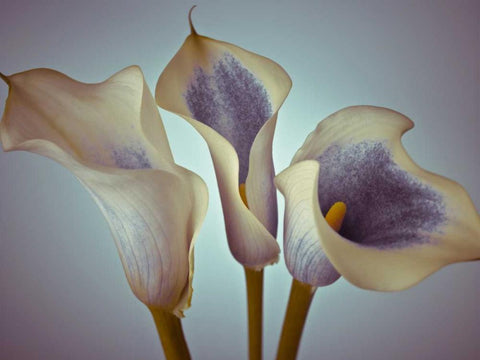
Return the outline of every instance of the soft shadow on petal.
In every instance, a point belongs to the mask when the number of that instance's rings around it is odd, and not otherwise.
[[[315,215],[318,210],[317,191],[318,170],[319,164],[315,161],[303,161],[290,166],[275,178],[275,183],[280,192],[285,196],[284,237],[284,254],[287,267],[292,276],[297,280],[315,287],[326,286],[337,280],[340,276],[326,256],[319,240]]]
[[[160,117],[153,98],[145,84],[141,71],[136,67],[130,67],[116,74],[103,83],[90,85],[77,82],[53,70],[39,69],[10,76],[10,91],[0,129],[0,135],[5,151],[20,150],[29,151],[51,158],[71,170],[90,192],[108,221],[128,280],[134,294],[148,306],[165,309],[179,316],[189,306],[193,271],[193,244],[206,212],[208,197],[206,186],[196,174],[174,164]]]
[[[232,159],[236,156],[232,147],[228,142],[211,128],[199,122],[192,122],[192,124],[201,135],[207,140],[214,164],[224,215],[228,242],[231,251],[235,259],[245,266],[254,269],[260,269],[267,265],[277,261],[279,250],[278,244],[275,239],[245,205],[240,197],[236,172],[232,170]]]
[[[365,288],[386,291],[402,290],[414,285],[433,272],[450,263],[480,258],[480,217],[466,191],[457,183],[438,175],[425,171],[415,164],[405,151],[401,143],[402,134],[413,127],[413,123],[403,115],[392,110],[368,106],[358,106],[341,110],[321,122],[294,157],[293,164],[309,158],[320,162],[320,170],[316,190],[319,202],[316,220],[318,236],[326,254],[340,274],[356,285]],[[348,209],[340,235],[331,230],[323,216],[331,201],[344,201]],[[311,182],[318,175],[311,169]]]
[[[251,148],[249,160],[249,172],[246,181],[246,195],[249,209],[274,237],[276,237],[278,224],[277,203],[276,191],[271,179],[274,179],[275,173],[272,157],[272,150],[273,136],[276,124],[278,113],[275,113],[271,119],[264,125],[257,135]]]
[[[291,80],[279,65],[268,59],[228,43],[201,36],[193,31],[159,77],[156,89],[156,99],[159,106],[183,117],[199,131],[208,144],[214,164],[220,191],[230,249],[237,260],[248,267],[260,269],[265,265],[276,261],[279,250],[275,240],[277,224],[277,212],[275,188],[273,182],[272,142],[278,111],[291,88]],[[243,204],[238,191],[239,183],[245,183],[249,209]]]
[[[173,161],[161,119],[139,68],[132,66],[117,73],[102,83],[94,84],[87,84],[76,81],[59,72],[48,69],[36,69],[9,76],[10,88],[2,124],[2,144],[6,151],[22,142],[33,139],[43,139],[56,144],[66,152],[82,162],[109,167],[130,169],[149,168],[159,168]]]

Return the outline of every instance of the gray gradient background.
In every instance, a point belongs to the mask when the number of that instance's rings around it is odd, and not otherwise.
[[[479,113],[480,5],[479,1],[264,1],[198,1],[193,19],[200,34],[228,41],[276,60],[292,77],[294,86],[280,113],[274,145],[274,160],[278,171],[286,167],[307,134],[327,115],[347,105],[368,104],[390,107],[411,117],[417,126],[403,138],[407,150],[421,166],[459,181],[469,191],[478,209],[480,205],[480,118]],[[106,223],[88,193],[68,171],[51,161],[29,153],[0,153],[0,359],[160,359],[164,356],[150,314],[130,291]],[[298,359],[476,359],[480,353],[480,262],[450,265],[408,291],[390,294],[359,290],[342,279],[316,293],[306,325]],[[188,32],[186,17],[191,1],[2,1],[0,15],[0,71],[9,74],[36,67],[52,67],[85,82],[99,82],[129,64],[140,64],[153,91],[158,75],[180,46]],[[209,154],[201,137],[183,120],[161,110],[176,161],[203,176],[210,189],[210,208],[197,244],[193,304],[183,323],[194,359],[246,359],[246,311],[243,269],[231,257],[226,242],[218,193]],[[283,261],[266,269],[265,296],[265,359],[274,358],[291,280]],[[7,85],[0,85],[1,112],[7,95]],[[283,198],[279,196],[279,214],[283,213]]]

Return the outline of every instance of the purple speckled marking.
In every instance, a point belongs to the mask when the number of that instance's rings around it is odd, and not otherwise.
[[[423,232],[431,233],[437,231],[446,220],[446,211],[442,196],[437,192],[397,166],[392,160],[390,151],[382,142],[363,142],[344,146],[332,145],[317,159],[320,163],[319,196],[323,214],[337,201],[344,201],[347,206],[347,212],[340,234],[351,241],[379,248],[402,248],[415,244],[426,243],[430,240]]]
[[[124,169],[146,169],[153,168],[148,157],[145,150],[141,147],[125,147],[120,149],[114,149],[112,152],[112,156],[114,160],[117,167]]]
[[[190,85],[184,95],[187,105],[194,118],[214,129],[227,139],[234,146],[239,158],[239,182],[244,183],[248,173],[249,155],[250,149],[257,134],[263,125],[272,115],[272,107],[267,93],[260,81],[229,53],[225,53],[222,59],[215,63],[213,67],[213,74],[208,74],[200,67],[195,69]]]

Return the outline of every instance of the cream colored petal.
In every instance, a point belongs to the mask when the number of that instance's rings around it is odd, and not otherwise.
[[[102,83],[94,84],[87,84],[76,81],[59,72],[48,69],[36,69],[9,76],[10,90],[2,125],[7,131],[2,131],[2,142],[5,150],[25,141],[35,139],[43,139],[56,144],[79,161],[110,167],[117,167],[129,169],[148,168],[159,168],[173,161],[161,119],[152,96],[147,87],[141,70],[135,65],[117,73]]]
[[[208,199],[206,186],[198,176],[174,164],[155,103],[147,88],[143,86],[143,75],[138,87],[125,86],[125,78],[139,73],[137,68],[129,68],[106,81],[103,89],[97,89],[97,85],[79,84],[51,70],[41,70],[37,81],[22,81],[22,76],[13,76],[4,116],[0,125],[0,134],[5,150],[23,150],[33,152],[53,159],[72,171],[93,196],[109,223],[128,280],[134,294],[148,306],[169,310],[178,316],[182,316],[182,311],[189,306],[193,271],[193,244],[205,215]],[[129,121],[134,121],[150,129],[149,139],[164,139],[166,143],[153,147],[144,135],[142,130],[131,127],[131,134],[124,134],[146,148],[150,146],[151,156],[146,157],[151,166],[135,166],[135,159],[127,159],[132,166],[112,162],[105,166],[92,151],[91,156],[85,156],[85,146],[77,146],[85,136],[98,135],[92,139],[92,147],[102,154],[106,150],[101,141],[121,149],[123,145],[116,136],[122,132],[115,129],[114,119],[122,129]],[[113,106],[122,101],[132,100],[130,105],[138,104],[136,118],[126,119],[114,107],[110,114],[107,105]],[[98,99],[82,99],[76,90],[76,86],[91,86]],[[23,88],[27,84],[34,84],[38,92],[46,83],[45,99],[44,103],[35,96],[33,90]],[[125,108],[123,113],[126,117],[134,114],[133,110]],[[121,93],[122,87],[126,92],[131,91],[131,98]],[[83,126],[70,125],[72,120],[81,122]],[[37,76],[33,69],[27,77]],[[162,153],[156,151],[163,148],[169,151]],[[88,116],[98,114],[94,121]],[[156,126],[153,121],[160,121],[160,125]],[[87,118],[82,118],[82,110]]]
[[[245,205],[241,199],[238,189],[238,181],[237,177],[238,163],[233,160],[237,158],[233,148],[227,141],[211,128],[197,121],[186,118],[205,139],[209,146],[214,165],[221,198],[229,247],[235,259],[243,265],[253,269],[259,269],[278,260],[279,247],[275,239]]]
[[[291,87],[291,80],[282,68],[271,60],[227,43],[201,36],[193,32],[186,40],[159,78],[156,89],[156,100],[160,107],[180,115],[192,124],[207,141],[215,167],[221,195],[228,238],[231,251],[237,260],[248,267],[259,268],[276,261],[279,250],[275,240],[277,221],[276,195],[273,180],[274,173],[271,149],[277,114]],[[239,184],[245,182],[249,209],[244,206],[238,191]]]
[[[290,166],[275,178],[276,185],[285,198],[284,235],[284,254],[287,267],[292,276],[302,282],[317,287],[329,285],[337,280],[340,276],[326,256],[321,245],[315,217],[318,210],[317,184],[319,163],[315,161],[303,161]]]
[[[413,126],[412,122],[403,115],[389,109],[364,106],[343,109],[322,121],[295,156],[293,163],[306,159],[317,160],[320,164],[317,192],[320,206],[315,217],[319,239],[328,257],[340,274],[356,285],[365,288],[387,291],[400,290],[414,285],[433,272],[450,263],[480,258],[480,217],[467,193],[460,185],[441,176],[426,171],[417,166],[405,151],[401,143],[401,135]],[[339,234],[333,231],[322,216],[334,201],[344,201],[347,206],[347,213]],[[310,178],[314,179],[316,175],[311,171]]]
[[[275,113],[261,129],[255,139],[251,149],[249,160],[249,170],[246,182],[246,194],[249,209],[274,237],[276,237],[278,224],[277,205],[276,189],[273,181],[275,173],[272,156],[272,149],[273,137],[278,113]]]

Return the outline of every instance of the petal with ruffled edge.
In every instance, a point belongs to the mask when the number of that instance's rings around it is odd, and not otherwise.
[[[413,122],[400,113],[388,109],[368,106],[357,106],[341,110],[321,122],[294,157],[291,167],[278,177],[277,183],[292,208],[299,208],[309,215],[303,224],[297,224],[297,233],[307,232],[310,242],[318,241],[337,271],[348,280],[359,287],[384,291],[402,290],[414,285],[430,274],[450,263],[480,258],[480,217],[467,193],[459,184],[443,177],[423,170],[411,160],[401,143],[401,135],[413,127]],[[335,201],[341,201],[347,204],[347,212],[340,233],[333,231],[324,219],[324,214]],[[297,243],[295,250],[305,254],[309,251],[296,238],[291,238],[285,242]],[[295,266],[302,255],[292,254],[287,247],[284,254]],[[296,276],[305,276],[307,272],[316,273],[303,265]],[[300,215],[286,215],[286,224]],[[317,160],[320,165],[320,171],[313,161],[302,161],[307,159]],[[295,179],[301,179],[296,186]],[[324,271],[318,267],[317,272]]]
[[[278,111],[291,87],[291,80],[283,69],[273,61],[230,44],[198,35],[192,26],[192,33],[159,77],[156,89],[156,99],[159,106],[184,118],[203,136],[209,147],[214,164],[221,197],[230,250],[237,261],[250,268],[259,269],[277,260],[279,249],[275,239],[277,226],[277,206],[275,188],[273,182],[274,173],[272,155],[272,143]],[[241,199],[238,188],[241,183],[246,183],[247,208]]]
[[[127,278],[134,294],[149,307],[158,307],[182,316],[182,311],[189,306],[193,269],[193,243],[206,212],[208,197],[206,186],[198,176],[174,163],[160,116],[153,98],[147,87],[141,70],[135,66],[124,69],[100,84],[86,84],[78,82],[58,72],[47,69],[37,69],[5,77],[10,89],[0,128],[0,136],[5,151],[20,150],[33,152],[53,159],[72,171],[91,193],[110,225]]]

